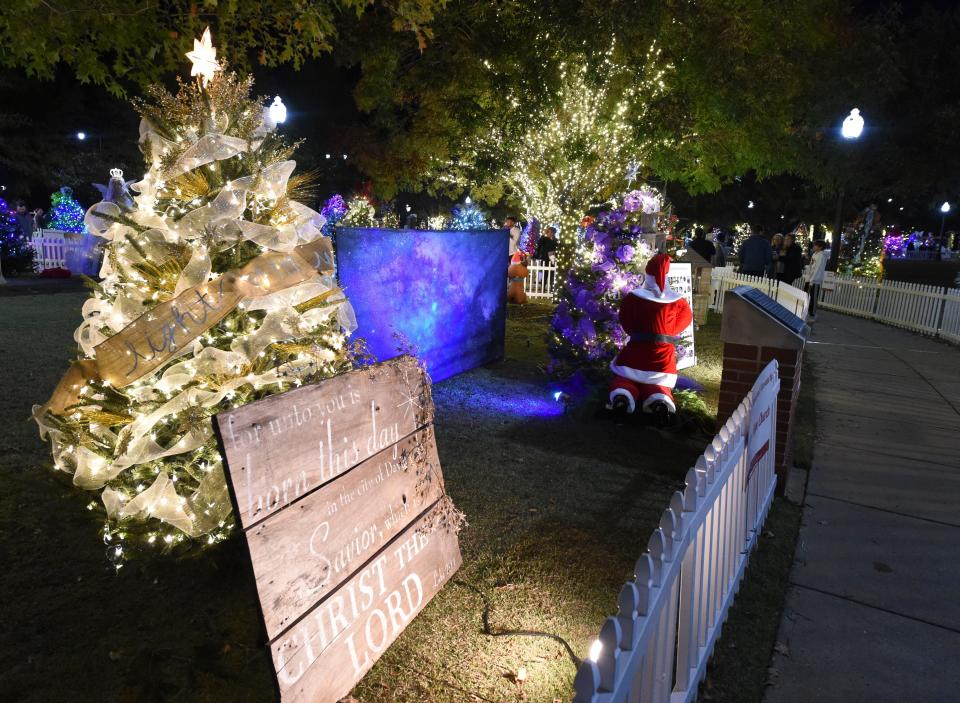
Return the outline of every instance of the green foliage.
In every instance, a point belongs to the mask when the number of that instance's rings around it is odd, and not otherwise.
[[[244,70],[254,62],[265,67],[291,63],[296,68],[330,50],[344,14],[364,15],[373,3],[368,0],[315,0],[293,3],[282,0],[262,0],[258,2],[220,2],[212,0],[131,3],[127,0],[48,0],[5,0],[0,20],[0,65],[25,69],[29,76],[50,79],[59,63],[67,64],[81,81],[106,86],[114,95],[123,95],[131,83],[143,88],[181,69],[184,54],[192,48],[192,42],[209,24],[215,33],[219,55]],[[442,0],[393,0],[378,7],[387,31],[413,32],[417,42],[403,41],[421,47],[432,34],[428,26],[435,11],[446,3]]]
[[[562,125],[576,96],[562,89],[574,66],[582,67],[593,90],[608,80],[611,102],[634,92],[637,101],[627,106],[633,133],[624,137],[625,146],[605,155],[616,162],[632,151],[644,162],[645,174],[679,182],[692,192],[713,191],[751,168],[762,176],[800,169],[822,113],[808,109],[822,87],[825,67],[840,73],[841,63],[855,64],[854,73],[834,82],[833,102],[846,102],[865,78],[879,75],[872,50],[851,62],[851,49],[877,37],[879,30],[835,0],[764,2],[760,0],[687,2],[584,3],[542,0],[508,0],[498,3],[460,2],[434,18],[435,40],[420,54],[384,33],[383,19],[373,13],[360,19],[336,50],[341,61],[363,70],[355,95],[359,107],[370,114],[369,126],[355,132],[360,163],[386,196],[402,189],[457,194],[466,180],[484,185],[472,194],[491,202],[503,197],[516,206],[525,200],[516,184],[517,154],[551,119]],[[577,152],[585,143],[576,137],[557,150],[574,166],[591,167],[590,151]],[[543,151],[541,160],[524,159],[523,173],[555,171],[553,155]],[[481,148],[495,130],[504,149]]]

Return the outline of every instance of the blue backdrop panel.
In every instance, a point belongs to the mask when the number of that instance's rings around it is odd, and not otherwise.
[[[503,358],[506,306],[506,270],[508,262],[508,238],[505,230],[454,231],[404,230],[356,228],[336,228],[335,239],[339,282],[355,310],[358,326],[355,335],[366,339],[370,350],[382,361],[399,354],[396,332],[413,344],[426,364],[433,380],[438,381],[488,362]]]

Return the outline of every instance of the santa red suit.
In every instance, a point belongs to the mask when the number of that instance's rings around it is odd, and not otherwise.
[[[610,365],[613,376],[610,386],[610,408],[616,407],[618,395],[626,399],[628,412],[633,413],[638,405],[645,412],[653,412],[656,403],[662,402],[670,413],[677,412],[672,393],[677,380],[676,345],[680,340],[679,335],[692,323],[692,311],[686,300],[667,286],[666,279],[671,259],[662,253],[648,261],[643,285],[624,296],[619,309],[619,320],[622,327],[630,336],[630,340]]]

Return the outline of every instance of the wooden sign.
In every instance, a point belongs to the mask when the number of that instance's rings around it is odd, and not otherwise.
[[[691,264],[687,263],[671,263],[667,275],[667,282],[670,288],[685,298],[693,311],[693,284]],[[677,347],[677,369],[681,370],[697,364],[694,343],[694,324],[692,320],[690,324],[681,334],[682,344]]]
[[[459,567],[460,556],[452,508],[446,495],[432,426],[433,410],[429,378],[412,357],[402,357],[268,398],[215,416],[215,425],[235,510],[247,540],[281,701],[336,702],[349,691]]]

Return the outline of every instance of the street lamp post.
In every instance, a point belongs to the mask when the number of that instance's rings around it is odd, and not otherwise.
[[[841,181],[839,188],[838,199],[830,257],[828,267],[832,271],[836,271],[842,239],[843,206],[845,193],[845,182]],[[858,139],[862,133],[864,125],[864,120],[858,108],[853,108],[843,122],[841,126],[841,133],[844,139],[852,141]]]
[[[944,201],[940,207],[940,212],[942,213],[940,235],[938,240],[938,244],[936,256],[937,261],[941,258],[941,250],[943,243],[945,221],[946,215],[951,211],[951,207],[948,201]]]

